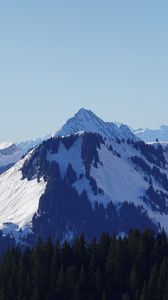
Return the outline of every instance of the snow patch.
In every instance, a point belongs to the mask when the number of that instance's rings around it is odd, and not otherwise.
[[[52,161],[57,161],[59,164],[61,175],[63,179],[66,174],[68,164],[71,164],[73,168],[77,175],[78,177],[81,173],[82,175],[85,171],[85,168],[83,163],[81,159],[81,138],[78,138],[77,141],[76,140],[74,144],[68,151],[62,142],[60,142],[59,148],[57,153],[53,154],[52,153],[48,151],[47,156],[47,160],[51,162]]]

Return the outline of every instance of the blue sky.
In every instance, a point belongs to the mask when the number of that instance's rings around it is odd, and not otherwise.
[[[27,1],[19,0],[7,0],[0,3],[0,136],[0,140],[20,140],[43,135],[53,131],[81,107],[91,109],[101,117],[109,121],[118,121],[126,123],[135,128],[142,127],[149,127],[153,128],[163,123],[168,124],[168,16],[168,0],[136,0],[59,0],[31,0]]]

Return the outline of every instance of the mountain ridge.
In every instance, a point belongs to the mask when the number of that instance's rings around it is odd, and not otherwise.
[[[50,236],[54,240],[73,239],[83,232],[89,240],[99,236],[104,230],[113,233],[127,233],[132,228],[144,229],[148,227],[157,232],[163,227],[168,233],[167,221],[168,217],[167,201],[168,197],[168,163],[165,158],[162,146],[155,147],[141,142],[119,139],[108,140],[96,133],[83,132],[63,137],[59,136],[48,139],[33,150],[18,163],[0,177],[0,204],[1,210],[0,227],[4,234],[11,233],[19,243],[26,239],[31,240],[40,236],[45,240]]]
[[[135,136],[125,124],[118,125],[103,121],[92,112],[81,109],[74,117],[69,119],[54,135],[44,140],[8,170],[0,176],[0,228],[4,234],[14,236],[17,242],[31,244],[40,237],[45,241],[50,236],[54,241],[58,240],[62,241],[66,239],[71,240],[84,233],[87,239],[99,238],[103,231],[119,234],[127,234],[131,228],[136,228],[143,230],[148,227],[158,233],[163,228],[168,234],[168,149],[157,142],[152,145],[148,145]]]
[[[52,134],[48,134],[43,138],[37,138],[32,140],[22,141],[14,143],[9,142],[0,143],[0,173],[4,172],[11,166],[21,159],[22,155],[25,155],[27,152],[36,147],[45,140],[51,137],[58,136],[64,136],[84,131],[89,132],[95,132],[100,134],[109,139],[116,138],[120,139],[123,138],[127,139],[128,138],[135,140],[139,140],[131,131],[127,126],[122,124],[118,125],[112,122],[106,122],[94,114],[92,111],[81,108],[72,118],[68,119],[66,123],[62,127]],[[11,156],[5,157],[2,154],[1,147],[3,152],[8,151],[9,145],[12,149],[13,146],[13,151],[11,152]]]

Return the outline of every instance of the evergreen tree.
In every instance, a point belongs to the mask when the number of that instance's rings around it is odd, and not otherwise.
[[[158,295],[158,299],[166,298],[167,294],[167,289],[168,273],[168,258],[166,257],[163,261],[160,268],[158,280],[157,285]]]
[[[153,300],[158,299],[158,295],[157,284],[159,271],[158,273],[158,267],[156,263],[155,263],[151,271],[151,272],[148,285],[148,298],[149,296],[151,300]]]
[[[66,241],[61,245],[57,242],[54,246],[50,239],[43,244],[40,240],[34,248],[20,251],[18,248],[9,249],[0,260],[0,300],[87,300],[100,300],[104,299],[109,300],[150,300],[154,299],[161,300],[168,300],[168,239],[164,232],[162,232],[156,236],[150,231],[140,232],[136,230],[130,232],[129,235],[123,238],[118,238],[104,234],[98,242],[95,240],[87,245],[83,235],[70,244]]]

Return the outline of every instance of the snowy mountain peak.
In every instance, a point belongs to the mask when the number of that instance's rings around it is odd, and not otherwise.
[[[107,139],[116,139],[114,138],[121,139],[131,139],[135,141],[139,140],[138,139],[134,133],[132,133],[128,126],[122,124],[120,125],[116,125],[115,123],[111,122],[106,122],[104,121],[91,111],[83,108],[81,108],[78,112],[63,125],[62,128],[57,131],[53,136],[65,136],[79,132],[83,131],[90,132],[98,133]]]
[[[84,132],[89,132],[96,133],[100,134],[103,138],[110,140],[119,139],[125,140],[129,139],[134,141],[138,141],[139,139],[129,127],[120,123],[106,122],[104,121],[94,113],[90,110],[85,109],[81,108],[74,116],[67,120],[67,121],[57,132],[52,135],[50,134],[44,137],[31,140],[17,142],[16,144],[10,142],[0,143],[0,174],[6,171],[10,167],[18,161],[22,156],[24,154],[36,147],[44,141],[51,137],[60,136],[67,136],[73,134]]]
[[[80,116],[84,118],[86,118],[90,116],[92,116],[96,117],[96,115],[90,110],[84,109],[86,108],[82,108],[74,115],[76,116]]]

